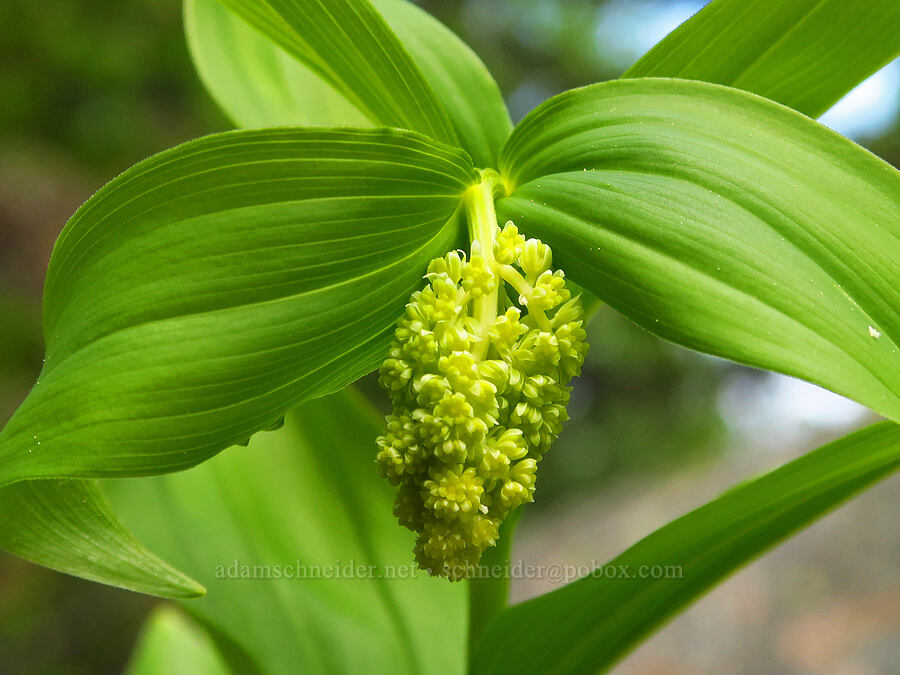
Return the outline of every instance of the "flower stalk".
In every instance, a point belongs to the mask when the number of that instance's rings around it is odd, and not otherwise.
[[[391,395],[395,411],[386,418],[386,432],[378,438],[378,465],[383,475],[398,488],[394,512],[401,524],[418,533],[415,552],[419,565],[430,573],[454,581],[470,577],[485,550],[497,544],[505,517],[534,498],[537,464],[561,430],[569,397],[568,381],[580,371],[586,348],[580,297],[571,297],[561,270],[553,271],[551,249],[537,239],[526,239],[511,221],[499,228],[493,201],[501,181],[495,171],[484,171],[481,182],[469,188],[464,197],[470,240],[470,252],[453,251],[429,263],[425,288],[413,294],[398,324],[390,351],[380,370],[380,383]]]
[[[523,511],[519,508],[512,512],[501,525],[499,538],[496,546],[486,549],[479,566],[482,573],[468,580],[469,615],[468,630],[468,646],[470,655],[475,653],[477,644],[484,630],[491,620],[505,609],[508,602],[510,582],[510,556],[514,532]]]

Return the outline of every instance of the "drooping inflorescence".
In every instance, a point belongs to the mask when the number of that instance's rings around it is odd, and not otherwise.
[[[562,428],[569,398],[568,381],[579,372],[587,349],[580,298],[571,296],[561,271],[551,270],[551,248],[536,239],[525,239],[510,221],[499,233],[494,225],[492,252],[483,256],[481,241],[474,240],[470,257],[457,250],[429,263],[426,288],[414,293],[397,325],[391,349],[380,370],[380,383],[393,399],[394,413],[386,418],[386,432],[378,438],[377,460],[383,476],[399,487],[394,512],[401,524],[419,533],[415,549],[417,563],[432,574],[456,580],[465,577],[486,548],[496,543],[500,524],[510,511],[533,499],[536,466]]]

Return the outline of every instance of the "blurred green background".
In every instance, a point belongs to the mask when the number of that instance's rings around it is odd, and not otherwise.
[[[4,0],[0,7],[4,37],[0,44],[0,423],[4,422],[23,398],[41,365],[40,299],[43,277],[54,239],[73,210],[107,180],[148,155],[199,135],[230,128],[195,76],[183,37],[178,0],[123,0],[112,5],[98,0],[55,0],[51,7],[28,0]],[[860,407],[809,385],[740,367],[664,343],[604,308],[590,323],[591,352],[570,404],[572,420],[542,466],[537,499],[524,522],[516,551],[537,562],[579,562],[613,554],[646,533],[744,477],[773,466],[870,419]],[[621,665],[622,672],[717,672],[727,662],[730,672],[830,672],[835,663],[854,665],[856,672],[886,672],[898,662],[896,616],[859,603],[871,594],[878,608],[900,591],[892,561],[900,558],[889,519],[867,519],[867,514],[898,512],[896,481],[877,489],[805,535],[722,587]],[[516,121],[542,100],[565,89],[618,76],[648,48],[704,3],[684,0],[432,0],[421,3],[463,37],[478,52],[498,79]],[[125,665],[139,626],[154,600],[59,575],[0,553],[0,673],[116,673]],[[894,62],[852,93],[822,120],[897,165],[900,157],[900,63]],[[822,616],[852,623],[873,613],[881,619],[824,663],[814,656],[835,647],[835,639],[821,640],[830,631],[847,636]],[[809,648],[782,645],[782,634],[792,629]],[[518,599],[547,589],[522,583],[512,589]],[[362,387],[377,397],[371,377]]]

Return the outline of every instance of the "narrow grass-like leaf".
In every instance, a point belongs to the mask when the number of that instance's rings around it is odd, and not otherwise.
[[[519,125],[504,150],[500,165],[514,192],[498,202],[498,214],[551,245],[557,262],[575,281],[645,328],[682,345],[752,365],[801,377],[855,399],[896,420],[900,418],[900,175],[895,169],[844,138],[793,111],[746,92],[705,83],[660,79],[618,80],[569,92],[542,104]]]
[[[617,578],[589,577],[509,609],[488,627],[472,660],[474,673],[595,673],[609,668],[651,631],[729,574],[843,501],[900,467],[900,426],[886,422],[871,426],[827,445],[764,476],[743,485],[654,532],[609,563]]]
[[[125,675],[170,675],[174,673],[195,673],[205,675],[225,675],[232,672],[218,652],[213,641],[202,628],[177,609],[168,605],[162,605],[151,613],[145,622],[131,660],[125,671]]]
[[[841,0],[715,0],[666,37],[627,71],[624,77],[675,77],[724,84],[760,94],[814,117],[823,113],[862,80],[900,55],[900,4],[895,0],[866,0],[860,3]]]
[[[445,110],[404,46],[381,16],[367,0],[221,0],[221,2],[292,55],[300,60],[360,110],[372,123],[416,131],[439,141],[455,144],[459,140]]]
[[[284,430],[255,437],[245,453],[226,453],[188,472],[150,478],[105,481],[112,502],[124,521],[156,548],[208,585],[207,597],[182,605],[192,614],[229,637],[252,659],[259,671],[272,675],[302,672],[459,673],[464,671],[466,588],[414,570],[411,552],[413,534],[397,526],[392,510],[393,490],[375,471],[372,448],[381,423],[370,407],[350,390],[309,402],[290,412]]]
[[[102,189],[71,218],[53,251],[45,288],[44,325],[48,356],[36,386],[0,435],[0,484],[29,477],[90,477],[158,473],[186,468],[278,421],[287,408],[302,399],[334,391],[374,368],[383,356],[394,323],[430,259],[457,245],[461,233],[456,214],[461,193],[476,175],[464,154],[405,131],[283,130],[229,132],[188,143],[137,165]]]
[[[204,592],[203,587],[159,559],[140,544],[116,518],[94,481],[68,480],[35,480],[20,482],[0,489],[0,549],[54,570],[106,584],[162,597],[179,598],[200,597]]]
[[[284,125],[333,125],[371,126],[372,122],[346,98],[291,53],[266,37],[247,22],[215,0],[186,0],[185,23],[189,46],[198,71],[211,94],[237,125],[248,128]],[[499,150],[511,129],[510,119],[497,85],[482,62],[456,35],[427,13],[405,0],[376,0],[374,4],[410,55],[439,100],[454,127],[459,143],[480,167],[495,166]],[[278,35],[293,35],[292,29],[277,16],[270,19],[279,25]]]

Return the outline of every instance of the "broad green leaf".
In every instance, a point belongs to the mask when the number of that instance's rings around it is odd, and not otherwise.
[[[132,658],[125,671],[125,675],[170,675],[174,673],[195,673],[205,675],[225,675],[232,672],[219,654],[211,638],[197,625],[176,608],[163,604],[149,616],[142,629]]]
[[[189,46],[198,71],[212,95],[238,126],[249,128],[284,125],[335,125],[370,126],[371,122],[349,101],[302,63],[215,0],[187,0],[185,4],[185,23]],[[436,95],[454,127],[460,146],[467,150],[479,166],[495,166],[498,150],[511,131],[510,119],[498,87],[482,62],[458,37],[427,13],[405,0],[377,0],[374,4],[411,56]],[[281,20],[280,31],[290,33],[290,28]]]
[[[113,514],[94,481],[68,480],[32,480],[0,488],[0,549],[49,568],[94,581],[152,595],[177,598],[200,597],[204,592],[203,587],[170,566],[145,549],[125,528]]]
[[[232,639],[252,660],[257,669],[270,675],[304,672],[457,673],[464,671],[466,587],[415,571],[411,551],[414,535],[398,526],[392,512],[393,489],[378,475],[374,465],[374,439],[382,425],[369,406],[349,390],[309,402],[289,413],[284,430],[255,437],[246,451],[221,455],[188,472],[150,478],[105,481],[115,509],[137,533],[208,586],[206,598],[183,604],[187,611]]]
[[[185,0],[185,32],[195,66],[208,91],[239,128],[258,128],[280,126],[343,126],[370,127],[373,123],[342,95],[315,73],[256,30],[216,0]]]
[[[861,81],[900,55],[900,4],[895,0],[866,0],[860,3],[841,0],[715,0],[666,37],[625,73],[624,77],[675,77],[729,85],[765,96],[813,117],[821,115]]]
[[[472,660],[474,673],[592,673],[608,669],[641,639],[729,574],[859,491],[900,467],[900,426],[885,422],[869,427],[827,445],[760,478],[733,489],[717,499],[659,529],[609,563],[616,577],[589,577],[509,609],[489,625]]]
[[[458,139],[445,110],[404,46],[381,16],[367,0],[220,0],[223,4],[307,66],[363,113],[373,124],[417,131],[439,141],[455,144]]]
[[[385,352],[395,321],[430,259],[457,245],[461,233],[456,214],[460,196],[476,175],[464,154],[406,131],[282,130],[230,132],[193,141],[138,164],[102,189],[71,218],[53,250],[45,288],[44,324],[47,355],[38,383],[0,435],[0,484],[29,477],[92,477],[157,473],[186,468],[277,423],[284,411],[298,401],[334,391],[376,367]]]
[[[504,150],[500,165],[513,194],[498,202],[498,215],[552,245],[556,264],[581,285],[645,328],[677,343],[744,363],[804,378],[861,402],[882,414],[900,421],[900,173],[849,141],[797,113],[749,93],[705,83],[660,79],[612,81],[563,94],[541,105],[518,126]]]

